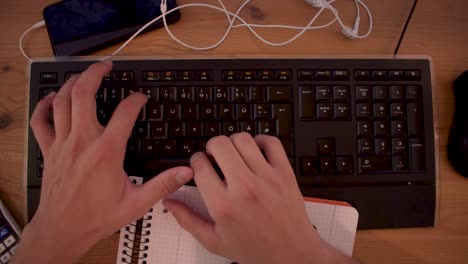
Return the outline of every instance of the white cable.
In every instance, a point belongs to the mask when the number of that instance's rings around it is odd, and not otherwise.
[[[216,47],[223,43],[233,28],[246,27],[256,37],[261,41],[268,45],[275,46],[281,46],[289,44],[304,34],[308,30],[325,28],[336,22],[344,29],[346,27],[340,18],[337,10],[331,4],[336,0],[324,1],[324,5],[309,22],[306,26],[272,25],[249,24],[242,18],[238,15],[242,10],[251,0],[246,0],[238,9],[235,13],[229,12],[221,0],[218,1],[221,7],[203,3],[194,3],[181,5],[167,11],[167,0],[161,0],[161,15],[155,18],[143,26],[115,51],[111,55],[104,58],[102,60],[108,59],[117,54],[123,49],[136,37],[143,31],[154,23],[162,18],[165,29],[174,41],[187,48],[195,50],[208,50]],[[166,19],[166,15],[186,7],[204,7],[216,10],[225,13],[229,24],[223,36],[213,45],[206,47],[195,47],[185,43],[176,37],[169,28]],[[272,42],[264,38],[257,33],[254,28],[283,28],[287,29],[300,30],[296,35],[285,41],[281,42]],[[363,7],[367,13],[369,18],[369,28],[366,34],[362,35],[354,35],[355,38],[365,38],[369,36],[372,30],[373,21],[371,12],[367,6],[360,0],[354,0],[356,7],[356,18],[359,19],[360,13],[359,4]],[[325,9],[330,10],[334,16],[333,20],[325,24],[316,26],[311,26]],[[32,61],[30,57],[23,51],[22,43],[25,36],[31,31],[45,25],[45,21],[40,21],[24,32],[20,39],[20,49],[24,56],[30,61]],[[234,25],[237,19],[241,23]]]
[[[32,60],[26,53],[23,48],[23,41],[26,35],[31,31],[35,29],[40,28],[45,26],[45,21],[43,20],[36,23],[24,32],[21,36],[19,42],[19,48],[21,52],[23,55],[27,60],[32,62]]]

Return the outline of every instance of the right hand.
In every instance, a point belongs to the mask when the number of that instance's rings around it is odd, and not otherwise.
[[[197,153],[193,155],[190,162],[194,173],[194,178],[202,197],[213,220],[204,219],[185,205],[175,200],[165,200],[164,205],[175,217],[181,226],[192,234],[207,250],[242,264],[253,263],[327,263],[345,262],[351,260],[343,255],[323,241],[315,230],[306,213],[304,201],[297,184],[294,173],[281,144],[277,138],[261,135],[252,138],[248,133],[240,133],[229,137],[221,136],[211,139],[207,145],[207,153],[214,157],[225,177],[225,181],[221,180],[205,153]],[[260,149],[264,150],[267,160],[262,154]]]

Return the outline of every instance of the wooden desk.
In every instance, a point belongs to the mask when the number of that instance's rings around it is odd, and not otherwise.
[[[432,56],[434,61],[437,99],[438,131],[440,138],[440,190],[439,225],[433,228],[358,231],[354,255],[365,263],[467,263],[468,256],[468,180],[457,174],[448,164],[445,148],[453,110],[452,82],[468,65],[468,37],[465,32],[468,26],[467,5],[464,0],[445,1],[427,0],[420,1],[398,54],[424,54]],[[21,33],[34,23],[40,20],[42,8],[56,0],[2,0],[0,4],[0,31],[3,35],[0,39],[0,115],[8,119],[9,124],[0,131],[0,196],[19,222],[23,222],[24,195],[23,164],[25,113],[25,60],[19,52],[17,43]],[[286,47],[270,47],[259,42],[245,29],[236,29],[218,49],[203,52],[194,52],[176,44],[161,30],[139,37],[123,51],[121,55],[147,55],[154,54],[216,56],[235,56],[240,53],[252,56],[271,53],[320,54],[392,54],[411,6],[410,1],[401,0],[389,1],[366,0],[375,18],[375,29],[369,39],[350,41],[342,37],[336,25],[328,29],[310,32]],[[183,9],[183,19],[171,28],[180,38],[196,45],[207,45],[213,43],[223,34],[226,24],[224,15],[199,8]],[[240,14],[250,22],[304,25],[315,11],[301,0],[288,1],[280,0],[261,1],[255,0]],[[115,263],[118,236],[114,235],[99,243],[82,259],[80,263]],[[52,56],[45,28],[32,32],[26,40],[26,48],[31,56]],[[354,3],[350,1],[337,1],[345,22],[351,24],[354,18]],[[279,41],[294,33],[286,30],[259,30],[268,39]],[[226,1],[230,10],[236,9],[243,1]],[[367,19],[363,14],[360,32],[364,32]],[[117,47],[112,47],[96,54],[109,54]],[[319,22],[329,21],[330,16],[324,16]],[[215,3],[215,0],[207,0],[203,2]]]

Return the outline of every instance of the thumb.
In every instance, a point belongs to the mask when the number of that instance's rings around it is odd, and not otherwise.
[[[193,172],[191,168],[187,167],[176,167],[167,170],[154,177],[154,178],[142,185],[135,188],[129,193],[129,197],[126,200],[128,206],[123,207],[131,210],[125,210],[132,213],[132,218],[139,217],[144,214],[161,199],[177,190],[193,178]]]
[[[197,240],[209,251],[216,254],[220,255],[220,246],[221,242],[219,237],[215,230],[215,224],[205,219],[196,213],[191,209],[184,204],[175,200],[167,199],[163,201],[163,205],[172,213],[182,228],[188,231]]]

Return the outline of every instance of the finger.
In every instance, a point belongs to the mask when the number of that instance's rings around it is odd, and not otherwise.
[[[213,202],[218,200],[222,191],[226,188],[220,177],[216,172],[207,156],[203,152],[198,152],[193,154],[190,160],[190,165],[193,170],[194,174],[194,179],[197,186],[200,191],[200,193],[208,208],[208,209],[212,208]]]
[[[209,140],[206,147],[207,153],[213,156],[223,173],[226,179],[228,184],[231,183],[235,184],[237,179],[248,175],[252,173],[229,138],[225,136],[218,136]]]
[[[49,111],[52,107],[52,103],[57,93],[52,92],[38,103],[32,115],[30,120],[30,124],[36,139],[43,154],[45,153],[53,142],[55,138],[54,131],[49,122]]]
[[[187,167],[175,167],[161,173],[146,183],[133,189],[132,193],[129,194],[129,199],[126,200],[126,206],[122,207],[133,215],[140,216],[164,197],[176,191],[193,178],[193,170]]]
[[[61,141],[65,140],[68,136],[70,132],[71,122],[71,92],[72,88],[78,80],[79,75],[73,75],[62,87],[57,94],[53,102],[53,110],[55,130],[57,140]]]
[[[249,133],[243,132],[244,133],[233,134],[231,137],[232,142],[244,161],[250,169],[253,172],[257,174],[267,168],[270,167],[253,138]]]
[[[275,168],[282,168],[286,169],[287,168],[292,169],[286,154],[282,145],[278,138],[270,136],[264,135],[257,135],[254,139],[260,149],[263,149],[270,165]]]
[[[103,137],[110,138],[113,143],[117,145],[121,149],[125,151],[127,141],[130,136],[135,123],[139,113],[141,109],[147,101],[147,97],[142,94],[138,93],[134,93],[129,96],[119,103],[103,133]]]
[[[98,124],[97,120],[95,96],[104,76],[109,73],[112,67],[112,62],[108,61],[103,61],[101,62],[95,63],[88,67],[86,71],[82,72],[79,78],[72,89],[72,129],[77,128],[76,130],[83,129],[82,124],[85,122],[91,122],[94,124]]]
[[[192,234],[194,238],[200,242],[205,248],[213,253],[219,253],[220,238],[216,232],[213,223],[203,218],[185,205],[177,201],[168,199],[163,201],[163,205],[173,214],[180,226]]]

